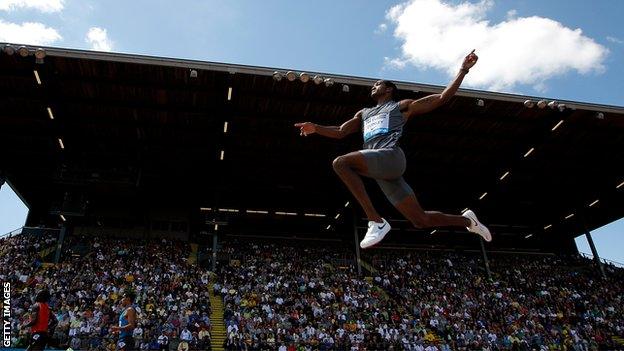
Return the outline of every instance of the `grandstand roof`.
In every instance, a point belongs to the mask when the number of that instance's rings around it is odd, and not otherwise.
[[[273,72],[280,69],[134,55],[47,48],[44,64],[36,64],[34,58],[0,53],[0,165],[14,188],[31,209],[31,221],[58,220],[59,213],[105,218],[116,210],[144,215],[141,209],[161,200],[185,211],[198,212],[202,206],[221,223],[248,225],[259,213],[246,214],[247,210],[269,211],[267,217],[307,224],[312,232],[345,219],[334,216],[345,213],[345,203],[353,200],[331,169],[332,158],[360,147],[360,135],[337,141],[316,136],[301,138],[292,123],[305,120],[334,125],[343,122],[363,107],[373,105],[369,92],[374,79],[313,72],[308,73],[334,79],[333,85],[273,80]],[[567,108],[526,108],[523,101],[541,98],[463,89],[445,106],[408,124],[401,143],[409,161],[406,177],[426,209],[456,212],[473,207],[494,232],[515,241],[527,237],[569,238],[581,234],[584,221],[591,230],[624,216],[624,186],[617,188],[624,180],[624,108],[560,100]],[[416,98],[441,91],[444,87],[397,81],[403,98]],[[373,182],[367,183],[374,199],[389,216],[400,220],[400,215],[391,209]],[[320,213],[327,217],[305,217],[303,213]],[[396,228],[408,228],[407,223],[397,221]],[[239,210],[235,212],[217,212],[217,208]],[[274,212],[297,213],[294,217]],[[191,77],[190,70],[197,70],[197,77]]]

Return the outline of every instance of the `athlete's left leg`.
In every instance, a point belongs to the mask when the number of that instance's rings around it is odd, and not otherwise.
[[[456,215],[448,214],[436,211],[424,211],[420,205],[415,195],[411,193],[399,201],[394,204],[398,211],[416,227],[419,228],[442,227],[446,226],[469,227],[471,223],[470,219],[460,215]]]
[[[442,227],[447,226],[464,227],[471,232],[478,234],[486,241],[491,241],[492,237],[489,229],[480,222],[472,211],[468,210],[461,215],[453,215],[435,211],[424,211],[420,205],[413,191],[402,177],[394,180],[376,180],[388,198],[404,217],[410,221],[415,227],[419,228]]]

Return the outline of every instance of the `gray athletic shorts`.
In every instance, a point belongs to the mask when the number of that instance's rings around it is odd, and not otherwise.
[[[359,152],[364,155],[368,170],[367,176],[374,178],[386,196],[392,204],[396,204],[402,200],[407,196],[414,194],[412,188],[407,184],[402,176],[406,168],[406,160],[405,155],[401,148],[397,147],[395,148],[371,149],[360,150]]]

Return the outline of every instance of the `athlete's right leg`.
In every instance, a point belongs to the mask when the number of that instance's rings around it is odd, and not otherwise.
[[[382,219],[374,207],[366,190],[360,175],[368,175],[368,167],[364,155],[360,152],[350,152],[352,153],[337,157],[333,162],[333,166],[334,170],[356,199],[365,212],[369,221],[382,222]]]

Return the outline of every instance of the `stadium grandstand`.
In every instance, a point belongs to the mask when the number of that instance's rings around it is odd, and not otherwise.
[[[369,96],[374,79],[313,72],[123,54],[0,44],[0,184],[9,184],[29,209],[25,227],[0,237],[0,282],[11,282],[10,348],[26,349],[31,336],[25,324],[36,292],[46,288],[50,293],[49,307],[59,321],[48,340],[48,349],[113,350],[119,345],[111,329],[122,311],[120,301],[132,290],[138,320],[132,333],[136,350],[609,350],[624,349],[624,271],[621,265],[599,259],[589,232],[624,216],[624,107],[461,89],[448,104],[408,124],[401,142],[410,166],[405,176],[426,208],[455,213],[471,207],[492,230],[492,243],[466,231],[446,228],[418,229],[402,218],[371,181],[371,196],[392,225],[391,234],[375,249],[360,250],[358,244],[366,230],[366,218],[331,168],[333,158],[360,147],[359,137],[337,140],[301,137],[292,124],[303,119],[335,126],[372,103]],[[442,91],[443,87],[396,81],[401,98],[417,98]],[[574,238],[584,234],[592,247],[591,260],[577,251]]]

